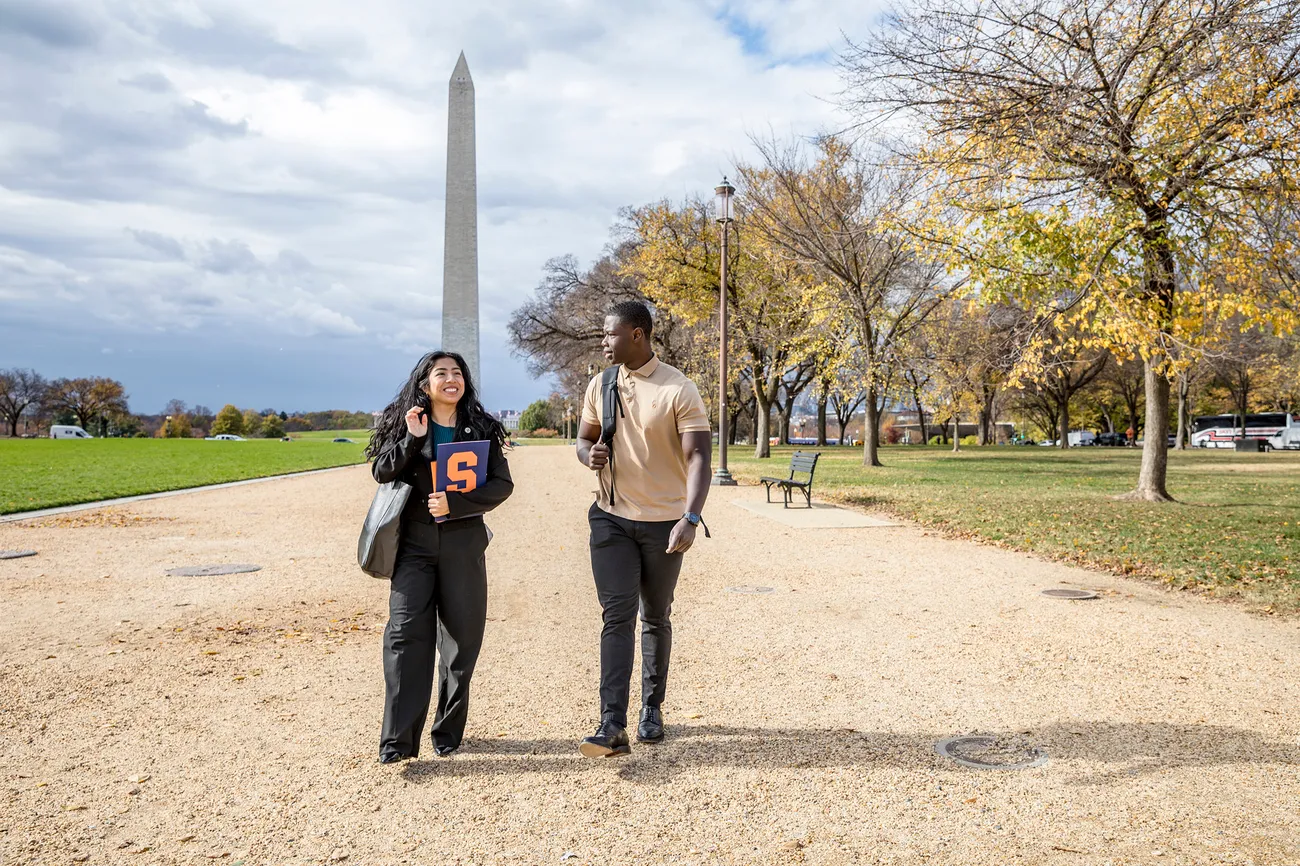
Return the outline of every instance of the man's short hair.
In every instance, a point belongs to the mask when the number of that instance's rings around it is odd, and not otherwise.
[[[653,321],[649,308],[641,301],[625,301],[615,304],[610,310],[609,315],[632,328],[641,328],[649,340],[653,329]]]

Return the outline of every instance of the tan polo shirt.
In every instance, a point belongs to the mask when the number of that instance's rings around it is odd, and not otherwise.
[[[678,520],[686,512],[687,464],[680,437],[683,432],[711,431],[707,410],[695,384],[678,370],[655,358],[633,372],[623,366],[617,379],[625,414],[619,417],[613,443],[614,486],[615,502],[610,502],[610,466],[600,471],[599,507],[609,513],[631,520],[653,522]],[[582,422],[601,427],[603,406],[599,375],[587,386],[582,414]]]

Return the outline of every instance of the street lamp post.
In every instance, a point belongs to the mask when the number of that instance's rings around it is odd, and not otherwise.
[[[736,482],[729,471],[727,455],[729,433],[728,396],[728,294],[727,277],[729,225],[732,221],[730,214],[730,202],[735,190],[725,177],[714,190],[717,197],[721,237],[719,343],[719,464],[711,483],[716,486],[735,486]]]

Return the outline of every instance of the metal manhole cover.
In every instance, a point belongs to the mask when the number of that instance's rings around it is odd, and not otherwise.
[[[727,587],[726,591],[735,593],[748,594],[769,594],[774,592],[774,588],[767,586],[745,585]]]
[[[1086,590],[1068,589],[1048,589],[1041,591],[1041,595],[1050,598],[1072,600],[1088,600],[1100,598],[1098,593]]]
[[[15,559],[29,557],[37,555],[37,551],[33,550],[0,550],[0,560]]]
[[[180,567],[167,570],[166,574],[170,576],[213,576],[255,572],[261,569],[261,566],[252,564],[226,564],[224,565],[215,565]]]
[[[1049,759],[1045,751],[1018,738],[989,735],[972,735],[941,740],[935,747],[937,753],[967,767],[978,769],[1000,769],[1011,770],[1026,769],[1044,765]]]

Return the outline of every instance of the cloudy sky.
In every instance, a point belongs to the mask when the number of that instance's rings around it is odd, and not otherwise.
[[[32,367],[49,377],[108,374],[125,382],[133,411],[155,413],[172,397],[210,406],[303,409],[382,407],[418,356],[439,344],[447,83],[459,52],[465,50],[477,92],[480,276],[485,401],[492,408],[520,407],[548,391],[509,352],[504,327],[510,313],[535,289],[545,260],[569,252],[588,262],[600,253],[619,206],[707,192],[748,148],[747,133],[807,134],[843,123],[831,102],[839,86],[832,62],[843,35],[863,33],[876,4],[838,0],[659,0],[649,3],[614,0],[364,0],[0,0],[0,367]]]

